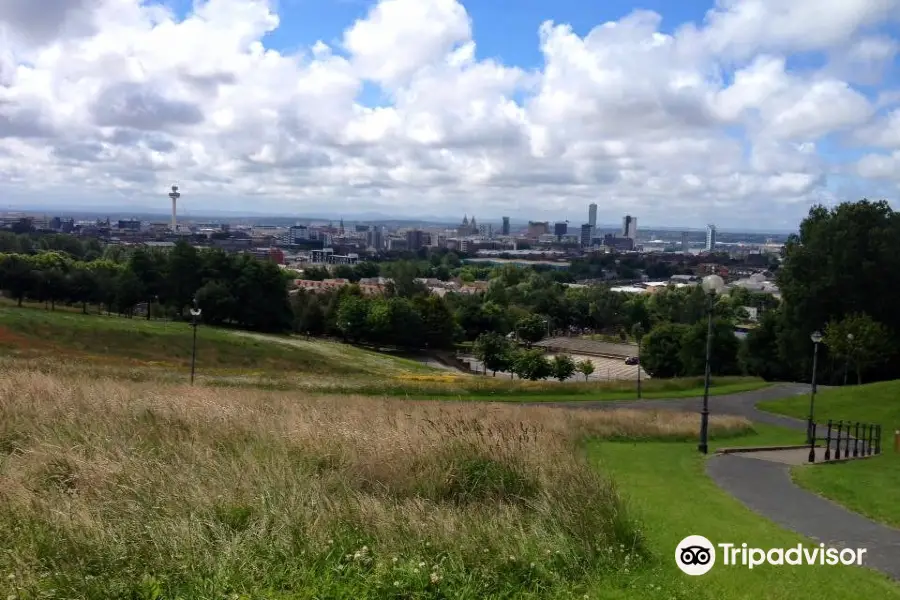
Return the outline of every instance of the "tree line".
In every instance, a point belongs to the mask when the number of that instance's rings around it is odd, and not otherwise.
[[[85,313],[90,305],[102,306],[107,312],[133,316],[137,305],[144,304],[147,318],[154,313],[180,319],[195,297],[202,308],[202,321],[217,325],[229,324],[258,331],[282,331],[290,328],[293,321],[288,295],[289,279],[277,265],[246,255],[229,254],[219,250],[199,250],[181,241],[170,252],[152,250],[139,247],[130,250],[122,262],[101,258],[89,261],[77,260],[62,252],[49,251],[31,255],[14,253],[0,254],[0,290],[21,304],[25,299],[45,303],[52,309],[59,303],[81,306]]]

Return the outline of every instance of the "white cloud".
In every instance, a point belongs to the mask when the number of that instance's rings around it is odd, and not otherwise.
[[[182,184],[184,205],[214,209],[281,210],[292,214],[376,210],[398,214],[502,214],[579,220],[592,200],[601,204],[601,217],[611,220],[626,211],[655,223],[795,223],[810,202],[830,199],[828,174],[849,169],[821,154],[820,138],[849,130],[873,147],[900,147],[896,114],[877,114],[897,100],[889,88],[871,101],[853,85],[879,83],[898,41],[872,28],[900,11],[900,0],[721,0],[703,23],[660,34],[661,15],[639,10],[615,22],[601,23],[582,38],[566,25],[547,21],[537,32],[544,63],[537,68],[479,58],[469,16],[456,0],[384,0],[347,28],[337,48],[320,41],[295,56],[265,46],[266,35],[284,24],[269,0],[206,0],[180,21],[164,6],[137,0],[51,0],[53,11],[38,2],[0,0],[0,177],[6,197],[26,202],[64,195],[80,206],[114,196],[119,203],[164,206],[164,191],[174,180]],[[900,181],[890,156],[874,153],[851,168],[860,176]],[[817,71],[794,69],[790,53],[820,51],[828,66]],[[364,90],[379,85],[390,102],[382,106],[366,105]]]

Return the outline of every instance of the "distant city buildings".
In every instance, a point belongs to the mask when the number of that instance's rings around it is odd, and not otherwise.
[[[568,226],[567,222],[556,222],[554,225],[554,235],[556,236],[557,240],[561,240],[563,236],[567,234]]]
[[[587,248],[592,245],[593,233],[595,228],[595,224],[593,225],[590,223],[586,223],[581,226],[580,244],[583,248]]]
[[[689,236],[688,232],[681,232],[681,252],[684,254],[689,254]]]
[[[705,250],[708,252],[714,252],[716,247],[716,226],[713,224],[708,224],[706,231],[706,239]]]
[[[592,202],[589,206],[588,223],[591,229],[590,236],[592,240],[596,236],[597,212],[597,204]]]
[[[510,236],[510,217],[504,216],[502,219],[502,225],[501,232],[503,236]]]
[[[631,241],[636,241],[637,235],[637,218],[629,215],[626,215],[623,219],[622,237],[627,238],[633,240]]]

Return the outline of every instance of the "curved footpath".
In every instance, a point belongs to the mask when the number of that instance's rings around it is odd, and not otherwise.
[[[711,457],[707,463],[707,474],[722,488],[754,511],[788,529],[833,547],[866,548],[865,565],[900,581],[900,530],[874,522],[837,504],[799,487],[792,482],[789,465],[755,458],[748,454],[724,454]],[[727,414],[743,416],[754,422],[774,425],[805,431],[806,421],[760,411],[755,406],[760,402],[809,393],[809,386],[802,384],[780,384],[744,393],[709,397],[709,406],[712,414]],[[563,403],[573,408],[595,409],[610,408],[644,408],[700,411],[702,398],[683,399],[577,403]]]

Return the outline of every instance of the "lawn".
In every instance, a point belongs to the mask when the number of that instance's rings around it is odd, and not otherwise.
[[[819,422],[828,419],[858,421],[881,424],[883,428],[883,452],[881,456],[858,461],[794,468],[792,473],[796,483],[873,519],[900,528],[900,455],[893,451],[893,432],[900,427],[900,381],[890,381],[859,386],[849,386],[819,392],[816,399],[816,417]],[[760,409],[804,418],[808,410],[808,398],[790,398],[759,404]]]
[[[826,598],[832,599],[879,598],[900,598],[900,587],[873,571],[845,566],[760,567],[750,570],[734,567],[721,569],[717,566],[707,575],[693,579],[681,575],[674,562],[673,552],[679,541],[688,535],[702,535],[714,541],[729,541],[763,548],[795,546],[799,542],[812,546],[817,544],[765,520],[719,489],[704,473],[704,460],[697,452],[695,443],[628,443],[595,441],[588,444],[590,455],[601,470],[610,474],[624,498],[631,514],[642,523],[642,530],[656,557],[645,576],[646,582],[634,583],[638,589],[665,583],[657,595],[646,592],[635,593],[634,598],[703,598],[787,600]],[[757,434],[736,440],[714,440],[713,447],[744,445],[773,445],[796,443],[796,431],[754,425]]]

